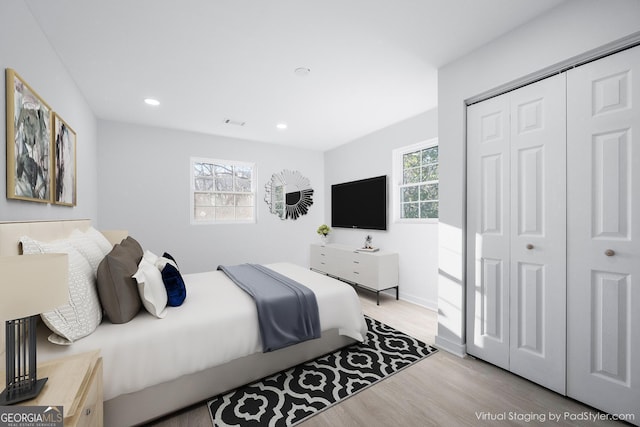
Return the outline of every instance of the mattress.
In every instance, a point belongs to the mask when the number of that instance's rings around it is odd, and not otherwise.
[[[75,342],[69,346],[60,346],[47,342],[46,337],[50,333],[44,326],[39,330],[38,345],[38,360],[43,361],[83,352],[100,349],[103,360],[104,400],[109,400],[123,394],[134,392],[190,374],[223,364],[232,360],[262,351],[256,308],[252,298],[238,287],[221,270],[183,275],[188,296],[181,307],[168,307],[166,318],[158,319],[143,310],[133,320],[124,324],[115,324],[105,321],[90,335]],[[366,325],[358,298],[352,287],[344,283],[296,265],[288,263],[275,263],[266,266],[305,285],[316,294],[322,331],[337,329],[341,334],[362,342],[366,334]],[[296,351],[294,346],[277,351]]]

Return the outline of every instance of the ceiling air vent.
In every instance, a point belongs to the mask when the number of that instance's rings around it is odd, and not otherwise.
[[[240,126],[244,126],[246,122],[232,119],[224,119],[223,123],[230,125]]]

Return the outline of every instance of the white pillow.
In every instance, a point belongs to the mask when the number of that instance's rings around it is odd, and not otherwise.
[[[93,227],[89,227],[85,233],[88,237],[92,239],[100,248],[105,256],[113,249],[113,246],[104,235]]]
[[[78,229],[74,229],[68,240],[70,244],[84,256],[91,266],[95,277],[100,262],[104,259],[105,255],[102,250],[94,240]]]
[[[102,321],[102,312],[96,287],[96,280],[92,268],[86,259],[66,241],[62,240],[48,243],[40,242],[25,236],[20,239],[24,255],[43,253],[67,253],[69,261],[69,302],[49,312],[41,314],[43,321],[54,333],[48,338],[50,342],[63,345],[68,345],[75,341],[92,333]]]
[[[145,250],[143,257],[146,261],[156,266],[161,273],[167,263],[171,264],[178,270],[177,264],[172,260],[168,258],[159,256],[149,250]]]
[[[168,299],[165,287],[162,278],[161,273],[155,265],[143,257],[140,262],[136,273],[132,277],[138,282],[138,290],[143,304],[145,308],[149,313],[158,318],[164,318],[167,312],[166,308]]]
[[[159,256],[149,250],[145,250],[143,257],[145,259],[150,263],[155,265],[156,261],[158,260]]]

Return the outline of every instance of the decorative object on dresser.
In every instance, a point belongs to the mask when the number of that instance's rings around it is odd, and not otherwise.
[[[62,406],[63,423],[65,427],[90,426],[103,426],[103,364],[99,351],[91,351],[44,362],[38,365],[39,370],[49,377],[47,386],[38,397],[21,403],[20,405],[40,407],[47,407]]]
[[[37,379],[36,344],[36,335],[37,315],[54,309],[66,303],[68,299],[68,254],[50,253],[25,256],[0,256],[0,270],[3,276],[2,297],[0,301],[0,321],[6,321],[6,389],[0,395],[0,406],[21,402],[38,396],[48,378]]]
[[[274,173],[269,181],[265,186],[266,193],[264,201],[269,205],[269,209],[271,213],[277,215],[281,220],[290,219],[296,220],[299,217],[307,214],[309,208],[313,203],[313,194],[314,190],[311,188],[309,179],[300,174],[298,171],[284,170],[279,173]]]
[[[372,246],[372,237],[371,235],[367,235],[364,242],[363,247],[357,249],[357,251],[371,252],[375,252],[379,250],[379,248],[376,248]]]
[[[331,231],[331,229],[328,225],[324,224],[318,227],[317,232],[317,234],[321,237],[321,241],[322,247],[326,245],[328,241],[328,236]]]
[[[311,244],[311,269],[344,281],[376,292],[378,306],[379,304],[379,295],[382,290],[396,289],[396,300],[399,296],[399,281],[398,254],[384,251],[377,251],[372,253],[368,251],[359,251],[349,246],[334,244],[324,246]]]
[[[13,70],[8,68],[6,72],[6,107],[7,155],[7,198],[47,203],[51,202],[51,116],[52,110],[42,98]]]

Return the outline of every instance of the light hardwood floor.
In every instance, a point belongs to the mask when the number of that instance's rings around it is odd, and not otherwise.
[[[625,425],[611,421],[592,421],[583,419],[590,414],[598,414],[594,410],[487,363],[470,357],[460,358],[442,350],[429,357],[301,423],[299,427],[327,427],[350,426],[374,427],[399,426],[407,427],[436,426],[480,426],[517,425],[528,426],[544,424],[564,426],[578,426]],[[374,294],[364,290],[358,290],[365,314],[432,345],[437,329],[437,316],[435,312],[401,300],[397,301],[391,296],[381,295],[381,304],[377,307]],[[196,427],[212,425],[206,405],[202,403],[158,422],[154,426],[164,427],[191,426]],[[559,419],[549,418],[558,415]]]

